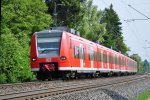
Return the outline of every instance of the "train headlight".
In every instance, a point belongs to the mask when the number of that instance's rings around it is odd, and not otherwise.
[[[67,59],[66,56],[61,56],[60,59],[62,60],[66,60]]]
[[[32,61],[35,62],[36,60],[36,58],[32,58]]]

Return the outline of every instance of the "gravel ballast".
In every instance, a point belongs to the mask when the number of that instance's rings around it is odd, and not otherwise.
[[[140,93],[147,90],[150,90],[150,78],[146,78],[146,79],[141,80],[130,83],[128,83],[121,85],[116,85],[104,88],[95,89],[91,90],[86,90],[81,92],[77,92],[65,94],[60,96],[59,94],[59,96],[49,97],[41,99],[42,100],[135,100],[135,97]]]

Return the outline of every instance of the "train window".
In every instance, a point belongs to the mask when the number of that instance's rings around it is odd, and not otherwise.
[[[105,54],[103,54],[104,61],[103,62],[107,63],[107,55]]]
[[[85,53],[85,49],[83,47],[83,59],[85,59],[86,58]]]
[[[128,66],[131,67],[131,64],[129,59],[128,64]]]
[[[118,57],[116,55],[115,62],[116,60],[116,65],[118,65]]]
[[[100,53],[101,57],[100,61],[103,62],[104,61],[104,57],[102,53]]]
[[[124,67],[124,58],[122,58],[122,64]]]
[[[97,61],[97,52],[94,51],[94,61]]]
[[[112,57],[113,56],[109,55],[109,63],[113,64],[112,63]]]
[[[95,61],[94,60],[94,51],[92,50],[88,50],[89,60]]]
[[[113,57],[113,64],[115,64],[115,54]]]
[[[122,60],[123,60],[121,56],[120,58],[120,64],[122,67]]]
[[[97,60],[100,61],[101,61],[101,53],[98,53],[97,56]]]
[[[119,56],[118,59],[118,65],[121,65],[121,60]]]
[[[119,60],[120,58],[120,62],[119,65],[122,65],[122,58],[120,56]]]
[[[37,45],[38,57],[55,57],[59,56],[60,52],[60,49],[61,37],[37,37]]]
[[[83,47],[79,47],[79,58],[81,59],[85,59],[85,51]]]
[[[72,49],[72,39],[70,39],[70,49]]]
[[[88,50],[88,57],[90,61],[91,59],[90,54],[90,50]]]
[[[94,50],[93,54],[94,52],[93,57],[93,61],[97,60],[95,58],[96,53],[95,55],[96,52]]]
[[[117,60],[118,58],[118,65],[120,65],[120,57],[118,56]]]
[[[99,56],[100,58],[100,53],[98,52],[97,51],[96,58],[99,63],[100,59]]]
[[[110,60],[109,59],[109,53],[107,51],[107,62],[108,64]]]
[[[112,64],[114,64],[114,56],[112,56]]]
[[[79,47],[75,46],[74,47],[74,58],[79,58]]]
[[[109,54],[109,63],[111,63],[111,56]]]
[[[125,57],[123,61],[123,66],[125,66]]]
[[[103,62],[105,62],[106,58],[104,53],[103,56]]]
[[[98,61],[101,62],[102,61],[101,54],[102,53],[98,53],[97,57],[98,55]]]

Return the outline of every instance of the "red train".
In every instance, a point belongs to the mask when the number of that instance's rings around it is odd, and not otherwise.
[[[111,74],[132,74],[137,72],[137,64],[135,61],[128,57],[111,49],[110,49],[99,44],[95,43],[83,38],[76,35],[72,33],[65,31],[69,29],[65,28],[65,29],[57,30],[47,30],[39,32],[35,32],[32,37],[31,44],[31,48],[30,57],[31,67],[32,71],[37,73],[37,78],[41,80],[50,79],[53,77],[68,77],[76,78],[78,74],[79,75],[83,74],[89,76],[98,76],[104,73]]]

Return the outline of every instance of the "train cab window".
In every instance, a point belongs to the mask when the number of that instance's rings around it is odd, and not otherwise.
[[[36,43],[37,47],[37,51],[38,57],[42,58],[45,57],[58,57],[60,53],[60,48],[61,40],[62,32],[54,32],[56,33],[51,32],[47,33],[48,32],[38,32],[36,33],[37,45]]]
[[[74,47],[74,58],[79,58],[79,47],[75,46]]]

